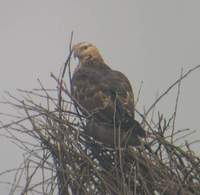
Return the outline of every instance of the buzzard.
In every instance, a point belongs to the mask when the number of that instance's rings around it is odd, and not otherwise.
[[[86,125],[85,130],[88,135],[108,146],[114,147],[119,146],[132,145],[134,146],[140,143],[138,137],[145,137],[145,132],[138,122],[134,118],[134,97],[131,85],[127,78],[121,72],[111,69],[104,61],[98,49],[93,44],[86,42],[82,42],[73,46],[74,57],[78,58],[79,62],[72,76],[72,95],[76,100],[82,113],[86,118]]]

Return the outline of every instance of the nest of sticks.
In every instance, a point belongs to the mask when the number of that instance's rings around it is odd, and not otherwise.
[[[57,77],[51,73],[57,87],[54,89],[46,89],[39,80],[40,88],[31,91],[19,90],[22,95],[19,99],[7,93],[8,97],[3,103],[15,108],[19,114],[16,116],[9,116],[15,118],[9,124],[2,123],[2,129],[6,130],[6,137],[14,142],[24,153],[24,160],[18,169],[12,169],[16,173],[13,183],[10,184],[10,194],[15,194],[20,191],[21,194],[37,194],[82,195],[86,194],[97,195],[160,195],[195,195],[200,194],[200,159],[190,148],[190,143],[186,142],[184,146],[178,144],[177,140],[184,139],[190,130],[182,130],[176,131],[174,126],[177,106],[172,117],[167,119],[161,114],[148,121],[147,116],[152,112],[158,102],[173,88],[178,87],[176,106],[177,105],[181,82],[188,74],[200,67],[197,66],[185,73],[176,81],[160,96],[156,100],[145,113],[139,115],[142,120],[142,124],[148,135],[139,147],[113,148],[107,147],[103,144],[96,141],[85,133],[85,119],[81,114],[77,105],[70,93],[70,86],[65,85],[64,78],[71,78],[70,63],[71,53],[71,43],[70,45],[70,52],[61,76]],[[6,171],[1,174],[6,174],[10,171]]]

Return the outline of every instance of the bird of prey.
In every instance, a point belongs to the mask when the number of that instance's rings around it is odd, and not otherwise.
[[[81,42],[73,46],[74,57],[78,58],[79,62],[73,74],[71,83],[72,95],[76,100],[80,106],[80,110],[87,119],[86,122],[86,133],[97,141],[101,142],[107,146],[113,147],[130,145],[135,146],[140,144],[139,137],[145,137],[145,132],[138,122],[135,120],[134,113],[135,110],[134,105],[134,97],[131,85],[125,75],[118,71],[111,69],[104,61],[98,49],[93,44],[86,42]]]

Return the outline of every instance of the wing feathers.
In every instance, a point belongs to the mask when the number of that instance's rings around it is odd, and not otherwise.
[[[105,122],[113,124],[113,116],[115,112],[115,119],[117,123],[125,127],[131,125],[134,119],[134,99],[131,86],[127,78],[121,73],[117,71],[114,71],[110,69],[103,73],[99,70],[95,70],[89,71],[87,67],[83,67],[77,71],[76,71],[74,75],[72,80],[73,92],[74,97],[79,101],[82,106],[86,108],[89,112],[99,120]]]

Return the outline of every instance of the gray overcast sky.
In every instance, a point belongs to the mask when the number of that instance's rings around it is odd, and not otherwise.
[[[94,43],[100,49],[105,60],[112,68],[117,69],[124,73],[132,83],[134,91],[138,91],[141,81],[144,81],[140,101],[137,107],[141,112],[144,107],[148,108],[154,100],[157,92],[161,93],[173,82],[179,77],[182,66],[185,71],[194,66],[200,63],[200,25],[199,21],[200,17],[200,0],[169,0],[165,1],[157,0],[100,0],[102,1],[87,0],[0,0],[0,87],[0,93],[2,96],[5,89],[15,94],[15,89],[20,88],[30,89],[38,86],[36,79],[40,78],[45,86],[52,88],[55,84],[50,77],[50,72],[58,73],[68,54],[68,47],[71,31],[74,30],[74,42],[87,41]],[[198,131],[193,138],[197,139],[200,138],[199,127],[199,108],[200,90],[199,92],[200,71],[198,70],[182,83],[181,93],[178,111],[177,124],[177,128],[185,128],[189,127]],[[1,156],[5,156],[1,165],[0,170],[16,166],[16,162],[11,159],[16,150],[14,145],[8,146],[7,140],[3,140],[2,144],[6,146],[7,150],[0,149]],[[169,116],[173,111],[175,100],[175,90],[158,105],[157,109]],[[4,107],[0,105],[1,112],[6,111]]]

